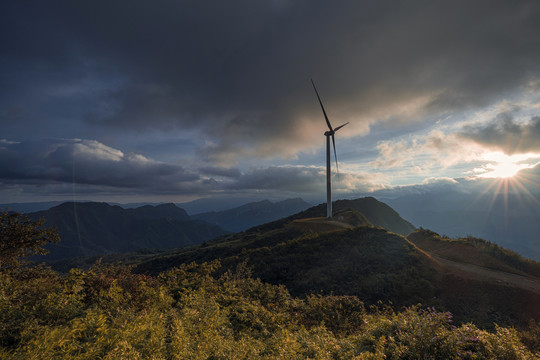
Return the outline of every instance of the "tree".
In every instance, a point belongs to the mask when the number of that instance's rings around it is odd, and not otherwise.
[[[0,269],[13,268],[18,267],[27,262],[26,257],[37,254],[45,255],[49,252],[41,246],[51,242],[58,242],[60,239],[58,234],[56,228],[44,228],[45,219],[33,221],[23,214],[4,211],[0,215]]]

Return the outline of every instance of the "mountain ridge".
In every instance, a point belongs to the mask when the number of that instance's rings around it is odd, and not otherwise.
[[[246,230],[254,226],[289,216],[306,209],[312,205],[299,198],[294,198],[276,202],[272,202],[268,200],[263,200],[249,203],[229,209],[221,211],[213,211],[190,215],[192,219],[202,220],[219,226],[229,231],[236,232]]]
[[[127,252],[159,248],[170,248],[196,244],[226,233],[226,231],[215,225],[189,219],[186,212],[172,204],[165,204],[154,207],[148,205],[134,209],[125,209],[117,205],[111,205],[104,203],[91,202],[85,203],[67,202],[44,211],[35,212],[27,215],[33,219],[45,218],[47,226],[56,226],[61,238],[60,243],[47,245],[50,254],[43,258],[48,261],[64,259],[70,257],[93,256],[114,253]]]

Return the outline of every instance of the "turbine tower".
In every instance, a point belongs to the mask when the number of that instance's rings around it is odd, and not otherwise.
[[[334,151],[337,172],[339,176],[339,173],[334,134],[340,129],[349,123],[348,122],[333,129],[329,120],[319,95],[314,83],[312,79],[311,80],[312,84],[316,94],[327,124],[329,130],[324,133],[326,137],[326,158],[327,172],[326,176],[327,182],[327,218],[332,218],[332,205],[331,172],[331,161],[330,138],[331,138]]]

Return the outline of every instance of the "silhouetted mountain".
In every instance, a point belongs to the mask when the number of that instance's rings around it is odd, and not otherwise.
[[[493,322],[510,325],[525,325],[530,318],[540,319],[540,308],[530,305],[540,303],[540,264],[523,258],[516,254],[479,239],[469,238],[454,241],[442,238],[432,232],[421,229],[414,232],[408,238],[365,223],[370,219],[349,207],[338,209],[346,204],[371,210],[370,217],[380,222],[403,224],[395,217],[395,212],[374,199],[366,198],[343,203],[335,208],[335,220],[310,215],[324,213],[318,206],[284,219],[255,227],[241,233],[226,235],[193,247],[172,251],[158,255],[148,255],[140,259],[137,271],[145,273],[158,273],[169,268],[194,261],[203,262],[219,259],[225,269],[232,269],[245,262],[251,267],[254,276],[271,283],[285,285],[292,294],[299,296],[314,293],[357,296],[367,304],[375,304],[379,301],[390,302],[398,308],[418,303],[454,313],[456,321],[474,321],[482,326],[493,326]],[[392,221],[384,218],[384,213],[393,214]],[[353,220],[356,226],[343,222]]]
[[[202,198],[187,202],[176,204],[187,211],[189,215],[200,214],[213,211],[218,212],[227,210],[244,205],[248,203],[263,201],[266,198],[259,198],[236,196],[232,197],[232,196],[214,196],[207,198]]]
[[[154,206],[150,205],[146,205],[132,209],[128,209],[127,212],[132,215],[140,219],[159,219],[182,220],[190,220],[189,216],[185,210],[176,206],[175,204],[171,203],[167,203]]]
[[[235,232],[242,231],[254,226],[276,220],[291,215],[308,208],[311,205],[299,198],[295,198],[273,203],[267,200],[249,203],[232,209],[221,211],[214,211],[192,215],[191,218],[201,220],[215,224],[227,230]]]
[[[435,194],[420,194],[385,200],[388,203],[414,224],[451,237],[461,237],[470,235],[486,239],[508,248],[532,259],[540,260],[539,236],[540,232],[540,200],[532,196],[519,196],[511,194],[497,196],[465,194],[453,192],[445,195]]]
[[[136,251],[145,249],[174,248],[196,244],[223,234],[227,232],[217,226],[198,221],[190,220],[185,211],[172,204],[166,204],[155,206],[145,206],[135,209],[124,209],[119,206],[112,206],[105,203],[88,202],[90,203],[65,203],[47,210],[28,214],[32,218],[37,219],[42,217],[46,219],[46,226],[56,226],[61,238],[60,243],[48,245],[50,253],[45,259],[54,260],[72,257],[83,256],[92,256],[104,254]]]

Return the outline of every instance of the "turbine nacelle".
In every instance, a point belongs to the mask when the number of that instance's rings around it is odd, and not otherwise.
[[[350,123],[348,122],[344,124],[337,127],[332,130],[327,131],[323,134],[326,136],[332,136],[340,129],[346,125]]]

